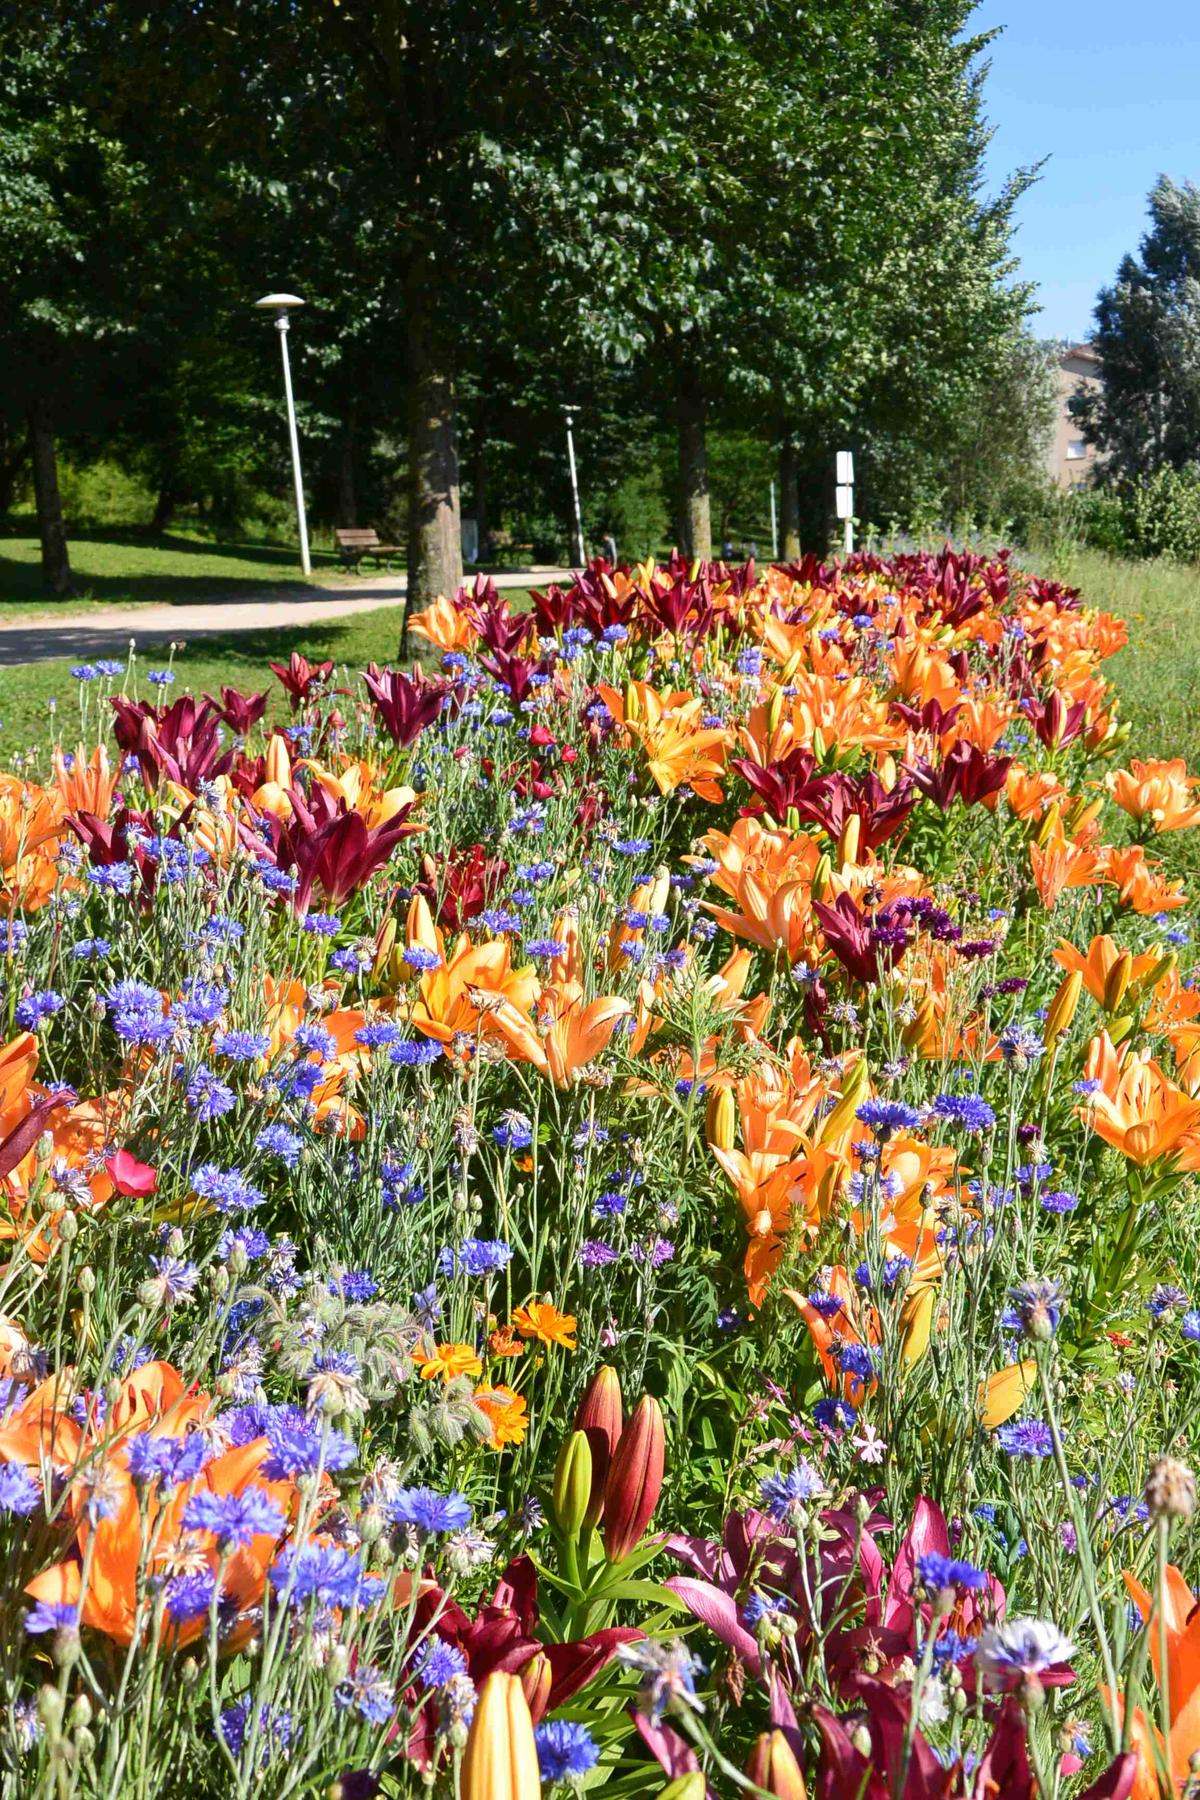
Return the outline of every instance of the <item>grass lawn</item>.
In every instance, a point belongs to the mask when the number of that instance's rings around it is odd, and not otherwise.
[[[258,589],[294,588],[297,598],[311,591],[302,576],[295,551],[283,545],[243,542],[222,542],[178,532],[155,536],[133,531],[123,532],[109,528],[102,532],[70,536],[70,553],[79,596],[67,602],[52,602],[41,592],[39,544],[35,537],[0,538],[0,608],[6,617],[61,616],[64,610],[85,615],[96,608],[217,599],[239,593],[251,598]],[[314,575],[338,573],[340,565],[332,552],[313,552]]]

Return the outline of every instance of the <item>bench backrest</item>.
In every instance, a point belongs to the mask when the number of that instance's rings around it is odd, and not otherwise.
[[[369,547],[379,543],[378,532],[373,528],[335,528],[335,536],[338,544],[347,548],[356,548]]]

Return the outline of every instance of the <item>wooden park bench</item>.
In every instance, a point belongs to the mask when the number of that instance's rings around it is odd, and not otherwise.
[[[368,559],[373,559],[380,569],[389,568],[393,558],[404,556],[404,547],[382,543],[375,528],[335,528],[335,539],[339,556],[344,565],[358,571],[361,564]]]

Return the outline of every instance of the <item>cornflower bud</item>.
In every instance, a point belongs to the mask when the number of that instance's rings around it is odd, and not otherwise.
[[[1195,1512],[1197,1494],[1195,1477],[1190,1469],[1177,1459],[1167,1456],[1160,1456],[1152,1459],[1144,1491],[1144,1499],[1152,1518],[1160,1518],[1190,1520]]]
[[[90,1265],[84,1265],[80,1270],[77,1277],[77,1285],[81,1293],[89,1296],[95,1292],[97,1283],[95,1273]]]

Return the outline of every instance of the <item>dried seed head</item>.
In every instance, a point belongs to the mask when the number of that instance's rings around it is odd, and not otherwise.
[[[1144,1498],[1152,1518],[1161,1518],[1190,1520],[1195,1512],[1197,1494],[1195,1477],[1190,1469],[1175,1458],[1161,1455],[1152,1461],[1144,1490]]]

